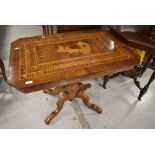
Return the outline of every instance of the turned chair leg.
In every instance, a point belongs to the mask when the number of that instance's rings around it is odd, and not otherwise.
[[[115,74],[111,75],[113,76],[108,75],[104,76],[103,84],[103,88],[106,89],[106,86],[109,80],[110,79],[118,77],[121,73],[117,73]]]
[[[149,65],[150,60],[154,57],[154,53],[152,52],[149,57],[143,68],[141,72],[141,77],[147,69]]]
[[[106,86],[110,78],[111,77],[107,75],[105,76],[104,77],[103,84],[103,88],[106,89]]]
[[[137,79],[137,77],[134,77],[133,80],[136,86],[141,90],[142,88],[140,83]]]
[[[147,91],[150,85],[153,81],[155,78],[155,71],[154,71],[150,78],[148,82],[145,86],[146,87],[142,88],[138,97],[138,101],[139,99],[140,101],[143,96]]]

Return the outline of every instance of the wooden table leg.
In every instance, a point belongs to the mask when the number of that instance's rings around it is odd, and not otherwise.
[[[56,104],[57,104],[57,106],[56,110],[52,112],[46,117],[45,122],[47,124],[51,123],[50,122],[62,109],[65,101],[69,99],[69,96],[66,94],[65,94],[59,98]]]
[[[150,78],[148,82],[145,86],[146,87],[142,88],[138,97],[138,101],[139,99],[140,101],[143,96],[147,91],[150,85],[153,81],[155,78],[155,71],[154,71]]]
[[[82,99],[83,103],[89,108],[95,111],[100,114],[102,113],[102,109],[94,104],[90,103],[89,101],[89,97],[82,92],[79,92],[77,95],[77,97]]]
[[[61,97],[58,100],[56,104],[57,104],[57,106],[56,110],[49,114],[45,120],[45,123],[48,124],[49,124],[52,119],[62,110],[64,103],[67,100],[73,100],[75,98],[81,98],[84,104],[89,108],[95,111],[100,114],[102,113],[102,109],[94,104],[90,103],[89,101],[89,97],[84,94],[84,91],[92,86],[89,84],[85,84],[85,85],[81,83],[76,83],[74,84],[68,85],[60,87],[49,89],[44,90],[44,94],[45,93],[52,95],[57,95],[61,92],[63,93]]]

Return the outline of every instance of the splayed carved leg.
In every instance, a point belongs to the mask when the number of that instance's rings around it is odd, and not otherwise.
[[[62,109],[65,101],[69,99],[68,95],[66,94],[62,96],[58,99],[58,100],[56,104],[57,104],[56,110],[49,114],[50,115],[46,117],[45,122],[47,124],[51,123],[50,122]]]
[[[75,83],[73,84],[67,85],[60,87],[43,90],[45,91],[43,92],[51,95],[57,95],[61,92],[64,94],[59,98],[57,102],[57,106],[56,110],[51,113],[45,120],[45,123],[48,124],[49,124],[52,119],[62,110],[64,103],[67,100],[73,100],[75,98],[81,98],[84,104],[89,108],[96,111],[98,113],[102,113],[102,109],[97,106],[96,105],[89,102],[89,97],[84,94],[84,92],[86,89],[91,87],[91,85],[89,84],[85,84],[85,85],[81,83]]]
[[[102,109],[94,104],[93,104],[89,102],[89,97],[82,92],[78,92],[77,97],[82,99],[83,103],[89,108],[95,111],[100,114],[102,113]]]

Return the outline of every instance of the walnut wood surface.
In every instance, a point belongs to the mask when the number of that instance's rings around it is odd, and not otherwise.
[[[43,36],[39,36],[27,38],[22,38],[16,41],[11,44],[10,60],[9,71],[8,83],[11,85],[24,92],[30,92],[64,85],[72,83],[81,82],[79,81],[94,78],[101,76],[111,74],[128,70],[132,68],[139,63],[139,57],[132,52],[126,45],[122,43],[114,37],[108,32],[104,31],[96,31],[84,31],[78,32],[62,33],[53,35]]]

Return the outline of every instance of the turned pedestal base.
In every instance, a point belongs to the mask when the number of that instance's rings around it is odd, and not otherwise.
[[[57,104],[57,106],[55,110],[56,111],[51,112],[47,117],[45,120],[45,123],[48,124],[49,124],[54,117],[62,110],[64,103],[67,100],[73,100],[75,98],[81,98],[84,104],[89,108],[95,111],[100,114],[102,113],[102,109],[94,104],[93,104],[89,102],[89,98],[88,96],[84,94],[84,92],[86,89],[91,87],[91,85],[89,84],[85,84],[85,85],[81,83],[75,83],[73,84],[67,85],[60,87],[53,88],[44,90],[43,92],[51,95],[57,95],[61,93],[59,92],[62,92],[62,96],[60,96],[56,104]]]

